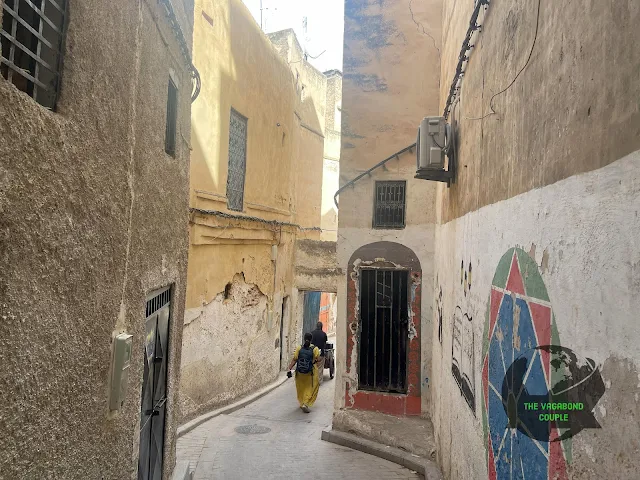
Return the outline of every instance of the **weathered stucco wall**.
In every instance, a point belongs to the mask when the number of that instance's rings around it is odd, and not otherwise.
[[[348,0],[345,5],[344,75],[342,83],[342,144],[340,162],[340,185],[344,184],[385,158],[415,142],[417,126],[424,116],[437,114],[438,107],[440,24],[440,2],[384,2],[360,0]],[[418,257],[422,270],[421,293],[421,325],[422,379],[429,375],[431,354],[431,337],[432,299],[435,209],[435,186],[415,179],[415,150],[389,162],[342,192],[339,197],[338,265],[345,273],[350,256],[362,246],[379,241],[395,242],[409,247]],[[375,180],[406,180],[406,228],[398,230],[372,230]],[[349,315],[346,305],[348,278],[343,274],[338,284],[337,359],[336,408],[345,407],[346,345],[351,339],[347,338]],[[422,387],[422,413],[428,413],[428,383]],[[420,75],[416,75],[416,65],[421,65]]]
[[[640,394],[639,379],[640,331],[635,314],[640,306],[638,298],[640,255],[633,241],[640,224],[635,212],[640,210],[639,151],[598,170],[579,175],[480,209],[438,228],[435,295],[439,298],[437,311],[442,314],[442,343],[438,341],[436,315],[433,348],[433,418],[438,446],[438,458],[447,477],[465,479],[494,478],[487,471],[487,440],[483,427],[484,388],[489,377],[483,378],[483,350],[490,305],[489,299],[502,256],[514,247],[521,248],[533,261],[531,270],[521,272],[529,304],[551,305],[559,342],[585,358],[592,358],[600,366],[606,389],[594,412],[602,430],[584,430],[574,437],[570,449],[565,445],[563,455],[569,465],[567,474],[557,478],[634,478],[640,470],[637,453],[639,436]],[[461,334],[474,346],[472,360],[475,401],[475,414],[468,405],[451,373],[453,322],[457,306],[471,319],[472,329]],[[522,458],[525,475],[541,465],[546,473],[546,462],[532,454],[530,459]],[[527,282],[537,276],[539,272],[549,300],[542,299]],[[464,279],[464,272],[469,273],[469,263],[473,274]],[[525,352],[524,344],[516,354]]]
[[[523,3],[512,0],[498,0],[490,5],[481,33],[465,74],[456,116],[460,121],[460,159],[456,182],[442,199],[443,222],[484,206],[557,181],[575,174],[600,168],[638,149],[640,145],[640,111],[636,99],[640,94],[640,84],[636,82],[640,53],[635,46],[637,21],[640,16],[640,6],[633,0],[579,3],[542,2],[536,45],[526,69],[511,88],[492,101],[497,114],[487,116],[483,121],[467,119],[481,117],[491,112],[489,102],[493,94],[506,88],[527,60],[535,35],[537,2]],[[461,45],[467,30],[474,2],[446,0],[444,6],[442,81],[440,90],[441,112],[454,74]]]
[[[195,7],[195,29],[194,62],[202,76],[202,92],[193,110],[193,149],[191,175],[191,219],[188,280],[181,390],[182,422],[251,392],[274,380],[280,369],[280,349],[288,358],[291,341],[299,342],[299,327],[293,317],[298,297],[294,274],[295,239],[320,239],[322,172],[325,80],[322,74],[306,64],[295,77],[281,48],[290,49],[288,35],[275,48],[240,0],[198,0]],[[232,107],[248,119],[246,169],[243,212],[227,210],[226,187],[228,169],[229,115]],[[288,297],[288,314],[282,319],[284,297]],[[246,359],[262,358],[257,366]],[[303,79],[307,86],[302,96]],[[277,247],[274,259],[272,247]]]
[[[529,64],[512,87],[492,102],[496,112],[482,120],[471,119],[490,113],[489,98],[509,84],[526,61],[534,38],[538,2],[492,1],[466,73],[455,117],[460,121],[458,177],[450,189],[440,187],[438,194],[440,224],[436,231],[435,297],[432,392],[438,460],[447,479],[510,478],[508,464],[519,465],[524,477],[569,479],[604,478],[636,478],[639,474],[640,359],[640,329],[637,322],[640,256],[634,242],[639,226],[640,107],[637,101],[639,92],[640,51],[633,47],[640,10],[638,2],[619,0],[607,3],[542,2],[536,43]],[[488,436],[500,437],[504,423],[492,389],[505,365],[493,346],[497,343],[518,355],[537,345],[560,344],[597,363],[606,388],[593,413],[602,428],[583,430],[567,442],[536,442],[522,435],[504,437],[508,447],[513,437],[521,443],[512,451],[504,450]],[[441,108],[444,104],[473,4],[445,0]],[[469,394],[462,391],[452,374],[455,336],[470,385]],[[540,373],[530,381],[540,390],[546,390],[550,379]],[[453,329],[462,317],[465,329]]]
[[[337,280],[342,272],[336,268],[336,243],[328,241],[304,240],[300,240],[296,242],[295,255],[295,280],[296,288],[309,291],[336,292],[337,288]]]
[[[174,464],[177,388],[186,282],[188,201],[190,73],[162,7],[153,1],[76,2],[69,1],[69,20],[61,94],[56,113],[45,110],[0,77],[0,212],[2,225],[0,239],[0,357],[3,367],[0,376],[0,469],[2,478],[134,478],[137,471],[146,294],[164,286],[173,285],[169,353],[168,391],[164,477],[168,478]],[[134,335],[127,399],[119,413],[108,413],[112,335],[123,332]],[[167,89],[171,69],[179,88],[177,152],[174,159],[164,153]],[[174,0],[175,11],[188,44],[191,40],[191,9]]]

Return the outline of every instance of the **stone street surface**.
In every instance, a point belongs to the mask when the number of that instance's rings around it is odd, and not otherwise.
[[[178,440],[177,449],[178,461],[189,460],[192,467],[196,468],[194,480],[293,479],[306,478],[310,480],[325,479],[421,479],[421,475],[388,461],[321,440],[321,431],[331,425],[334,390],[334,380],[330,380],[326,369],[325,376],[317,401],[310,414],[303,413],[298,407],[294,382],[291,378],[281,386],[257,401],[229,415],[221,415],[201,425]],[[238,433],[237,429],[247,431],[251,433]]]

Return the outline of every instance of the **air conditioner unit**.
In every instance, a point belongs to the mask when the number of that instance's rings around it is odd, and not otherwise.
[[[454,174],[454,161],[452,152],[453,136],[451,126],[445,122],[444,117],[425,117],[420,124],[416,143],[417,155],[417,170],[415,178],[449,183],[453,180]],[[448,169],[445,169],[445,155],[449,156]]]

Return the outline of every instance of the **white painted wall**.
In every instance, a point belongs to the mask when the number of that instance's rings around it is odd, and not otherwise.
[[[604,366],[602,373],[607,389],[596,410],[596,417],[603,427],[600,431],[582,431],[573,441],[573,466],[576,478],[603,478],[596,469],[616,471],[616,478],[640,478],[625,475],[640,471],[640,456],[631,454],[620,458],[616,452],[633,451],[628,438],[636,438],[640,416],[640,319],[640,243],[640,150],[599,170],[574,176],[556,183],[480,209],[437,228],[435,274],[443,292],[443,345],[437,339],[437,321],[433,322],[433,418],[438,448],[438,457],[446,478],[473,480],[487,478],[481,407],[482,389],[481,369],[482,338],[491,284],[499,260],[506,251],[517,246],[530,253],[538,264],[552,304],[562,344]],[[476,416],[472,415],[451,374],[452,323],[454,308],[459,304],[474,317],[475,363]],[[466,264],[471,258],[473,268],[472,288],[465,297],[460,282],[460,263],[463,258]],[[426,287],[423,300],[435,295]],[[342,262],[343,248],[339,248],[339,257]],[[422,236],[432,235],[427,229]]]

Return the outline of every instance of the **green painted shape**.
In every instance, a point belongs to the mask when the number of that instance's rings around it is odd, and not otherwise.
[[[511,248],[503,255],[499,262],[495,273],[493,278],[492,285],[501,288],[505,288],[507,282],[514,250],[516,248]]]
[[[534,259],[530,255],[520,248],[516,248],[516,252],[519,266],[525,289],[527,296],[545,301],[549,301],[549,298],[545,284],[539,271],[538,266]]]

